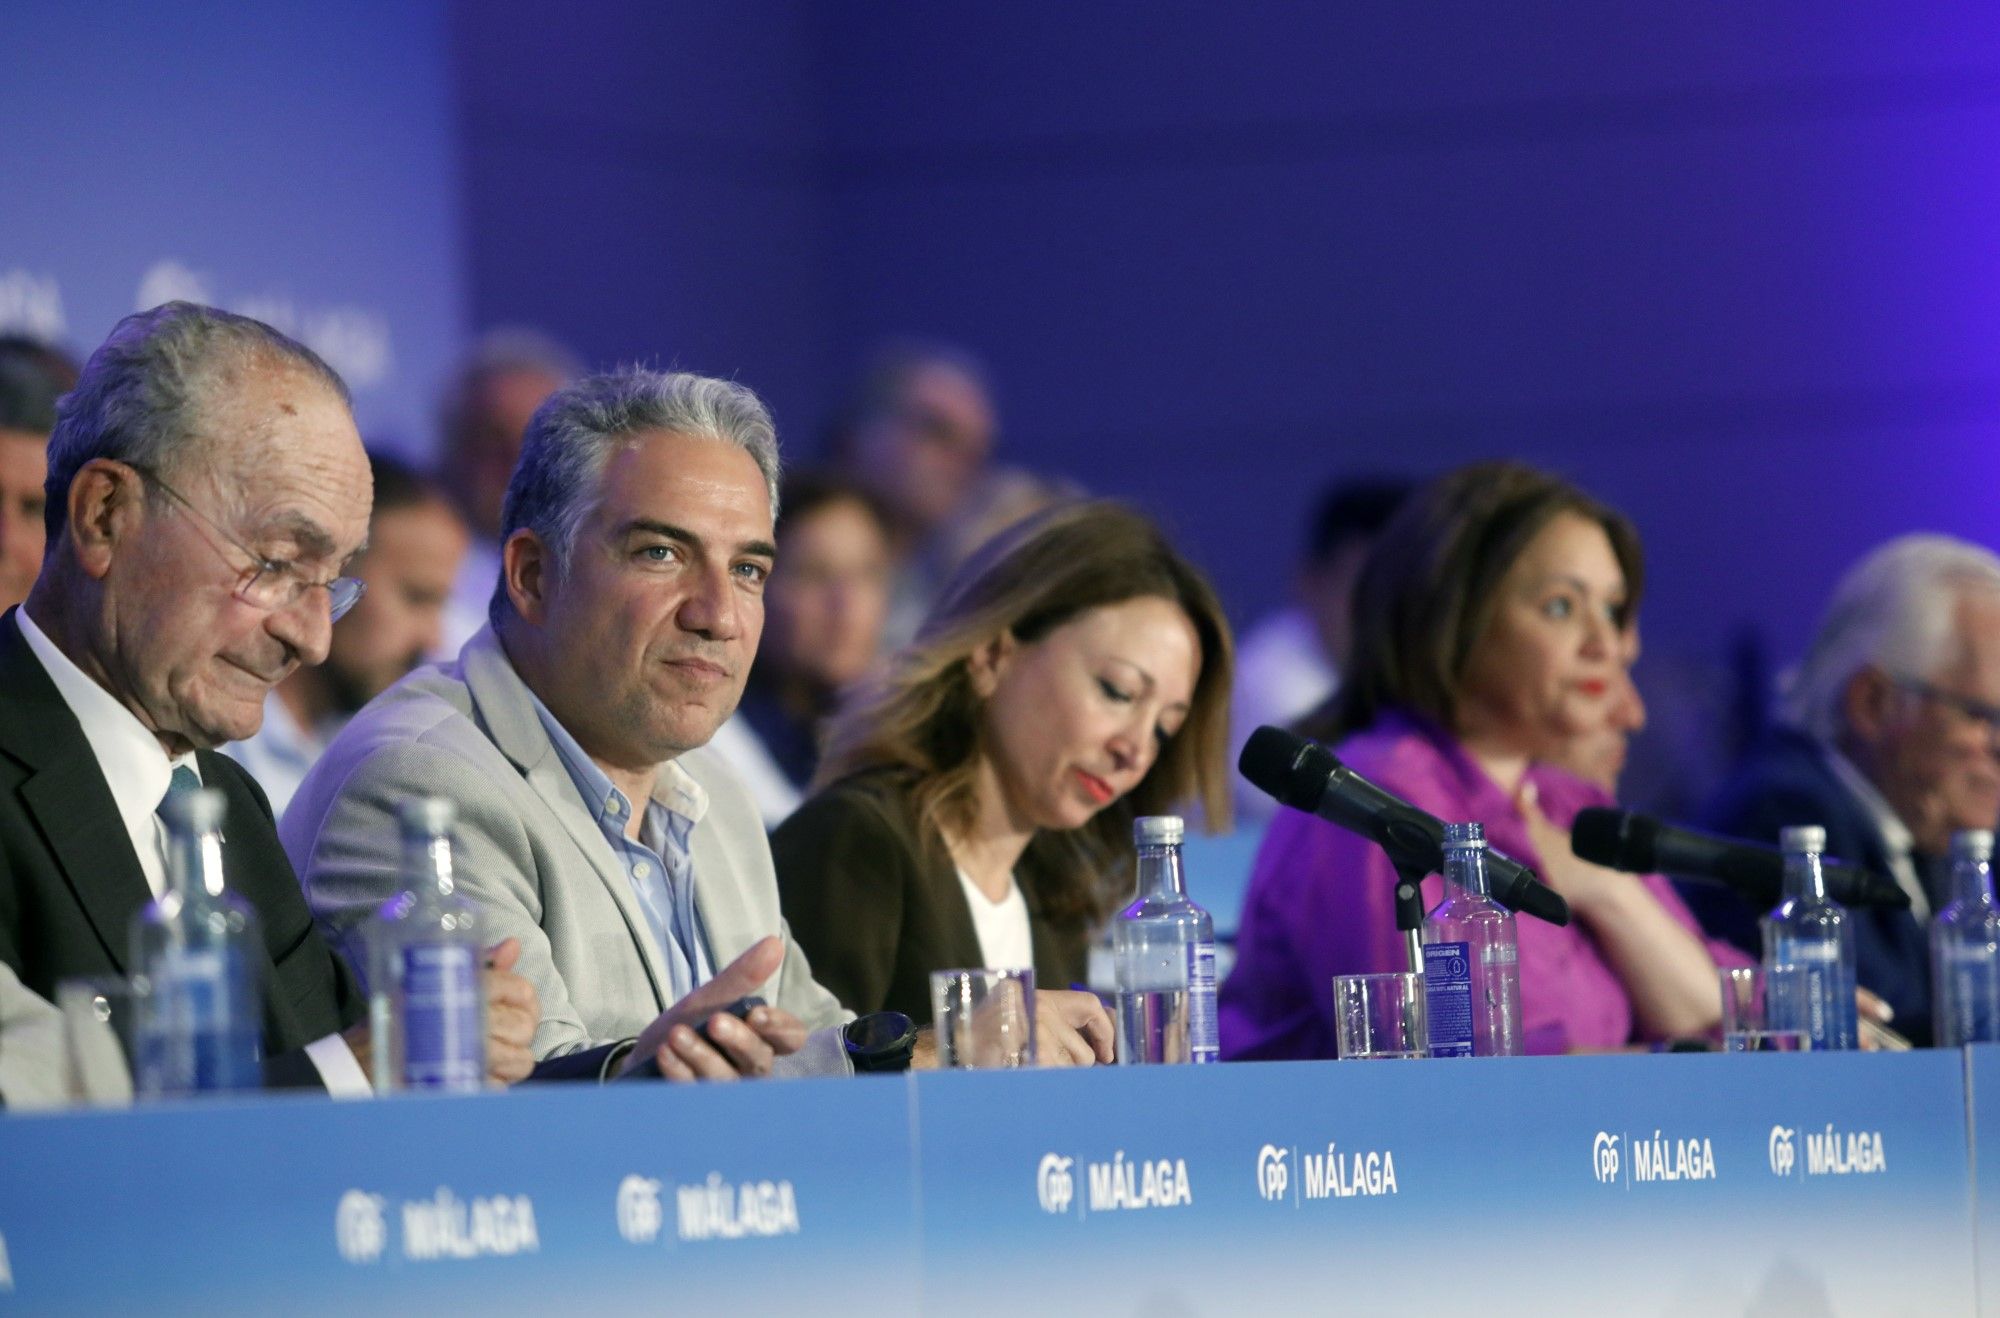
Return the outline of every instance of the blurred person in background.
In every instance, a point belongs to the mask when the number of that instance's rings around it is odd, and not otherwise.
[[[1718,1022],[1717,951],[1702,942],[1695,922],[1665,878],[1614,873],[1575,858],[1566,833],[1578,809],[1611,799],[1552,763],[1566,743],[1607,725],[1619,700],[1642,577],[1640,545],[1629,521],[1572,486],[1517,463],[1489,463],[1461,469],[1420,488],[1385,528],[1357,583],[1352,661],[1331,704],[1302,725],[1362,776],[1444,820],[1481,822],[1490,845],[1529,866],[1571,904],[1570,926],[1518,920],[1524,1052],[1553,1053],[1704,1034]],[[1272,823],[1258,854],[1237,942],[1238,963],[1221,990],[1220,1017],[1224,1056],[1239,1058],[1331,1057],[1334,1050],[1332,979],[1337,974],[1408,970],[1393,908],[1394,869],[1379,846],[1315,817],[1286,809]],[[1427,911],[1440,900],[1441,880],[1423,884]]]
[[[905,341],[886,345],[874,356],[830,431],[828,451],[837,468],[876,499],[889,520],[893,568],[891,606],[884,639],[889,648],[902,645],[916,633],[946,575],[940,565],[939,532],[966,504],[985,474],[996,442],[997,420],[984,370],[969,354],[941,344]]]
[[[74,388],[79,378],[80,364],[68,351],[30,335],[18,333],[0,334],[0,358],[25,360],[53,386],[58,396]]]
[[[1226,712],[1232,654],[1227,622],[1210,586],[1147,518],[1113,503],[1086,502],[1048,510],[1000,535],[962,568],[919,635],[846,702],[832,724],[817,791],[773,836],[773,850],[786,915],[821,980],[855,1011],[892,1010],[930,1020],[929,975],[940,968],[1033,968],[1038,986],[1060,988],[1083,980],[1093,928],[1133,883],[1133,819],[1172,812],[1197,799],[1214,825],[1227,827]]]
[[[818,764],[820,732],[841,691],[859,678],[877,658],[888,607],[890,562],[887,523],[871,497],[844,478],[822,473],[795,473],[785,479],[776,529],[778,562],[765,591],[765,631],[742,701],[709,743],[738,773],[755,798],[767,828],[774,828],[798,806]]]
[[[1089,496],[1082,485],[1066,478],[1045,476],[1015,467],[995,467],[983,476],[961,507],[938,532],[935,562],[940,570],[940,580],[949,580],[974,554],[1002,532],[1051,507],[1083,500]]]
[[[1306,552],[1293,583],[1293,604],[1257,622],[1243,635],[1232,702],[1232,763],[1251,733],[1262,725],[1288,726],[1324,703],[1335,692],[1351,643],[1354,586],[1374,540],[1415,486],[1407,480],[1374,478],[1334,482],[1321,493],[1308,529]],[[1240,779],[1235,787],[1239,817],[1260,823],[1277,813],[1277,802]]]
[[[582,374],[583,364],[573,352],[537,330],[505,326],[485,333],[456,371],[443,396],[438,478],[452,495],[472,538],[448,603],[436,657],[447,659],[486,624],[488,607],[500,570],[500,529],[505,490],[519,454],[526,425],[540,404],[562,385]]]
[[[1895,1028],[1919,1045],[1931,1039],[1928,918],[1947,895],[1950,836],[1961,829],[1993,829],[2000,820],[2000,558],[1982,547],[1942,535],[1908,535],[1881,546],[1854,566],[1837,586],[1824,618],[1784,696],[1782,721],[1738,769],[1705,814],[1705,825],[1729,835],[1774,845],[1783,826],[1818,823],[1827,829],[1828,854],[1893,878],[1910,900],[1911,908],[1861,907],[1850,912],[1855,932],[1858,982],[1887,1001]],[[1749,950],[1758,948],[1757,910],[1724,889],[1688,883],[1683,894],[1711,932]]]
[[[417,666],[440,645],[443,611],[469,540],[465,525],[444,492],[406,464],[380,453],[368,457],[375,491],[367,546],[347,570],[365,586],[363,595],[333,632],[325,663],[295,670],[267,697],[264,723],[255,736],[222,748],[258,780],[280,820],[300,782],[344,724],[368,702]]]
[[[61,360],[42,344],[17,336],[0,337],[0,612],[24,600],[40,568],[45,542],[45,513],[46,445],[56,422],[57,400],[74,382],[74,373],[60,374]]]

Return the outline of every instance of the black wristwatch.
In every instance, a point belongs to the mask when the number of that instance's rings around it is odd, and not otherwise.
[[[912,1019],[903,1013],[884,1011],[861,1016],[844,1026],[843,1037],[848,1055],[856,1073],[890,1073],[907,1071],[911,1065],[917,1033]]]

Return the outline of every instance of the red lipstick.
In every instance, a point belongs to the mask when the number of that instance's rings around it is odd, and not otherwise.
[[[1107,804],[1114,798],[1115,792],[1111,785],[1104,780],[1079,768],[1074,770],[1074,774],[1088,796],[1099,806]]]

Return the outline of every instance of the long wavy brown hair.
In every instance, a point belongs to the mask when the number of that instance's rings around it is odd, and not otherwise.
[[[1234,650],[1225,614],[1205,577],[1179,555],[1149,518],[1113,501],[1084,501],[1050,508],[1003,532],[967,560],[949,584],[918,635],[850,695],[830,725],[815,788],[864,771],[889,770],[902,776],[928,834],[962,833],[973,819],[975,771],[983,751],[982,701],[975,693],[967,659],[1004,634],[1029,645],[1089,610],[1142,598],[1162,598],[1178,604],[1193,625],[1201,647],[1201,664],[1188,717],[1136,788],[1075,830],[1041,831],[1031,841],[1019,873],[1048,919],[1075,926],[1097,921],[1130,884],[1132,822],[1137,816],[1170,813],[1194,801],[1210,829],[1228,826],[1230,803],[1226,772],[1227,712]]]

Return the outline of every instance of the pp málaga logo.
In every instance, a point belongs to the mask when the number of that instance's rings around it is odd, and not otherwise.
[[[660,1198],[661,1181],[634,1174],[624,1176],[619,1185],[616,1197],[616,1216],[619,1232],[626,1241],[635,1244],[647,1244],[656,1240],[663,1225],[663,1211]]]
[[[1259,1150],[1256,1167],[1257,1186],[1261,1197],[1267,1201],[1281,1200],[1285,1197],[1289,1183],[1290,1169],[1287,1149],[1265,1144]]]
[[[1066,1213],[1074,1197],[1073,1158],[1050,1153],[1042,1158],[1038,1167],[1037,1182],[1038,1199],[1043,1210],[1052,1214]]]
[[[1795,1136],[1797,1130],[1774,1124],[1769,1134],[1768,1143],[1769,1164],[1773,1174],[1781,1177],[1790,1176],[1796,1164]]]
[[[379,1259],[386,1242],[386,1223],[383,1197],[355,1189],[344,1194],[337,1205],[335,1227],[337,1249],[346,1261],[357,1264],[373,1263]]]
[[[1593,1144],[1592,1164],[1595,1176],[1599,1183],[1611,1183],[1618,1179],[1620,1168],[1620,1136],[1607,1132],[1601,1131],[1596,1134]]]

